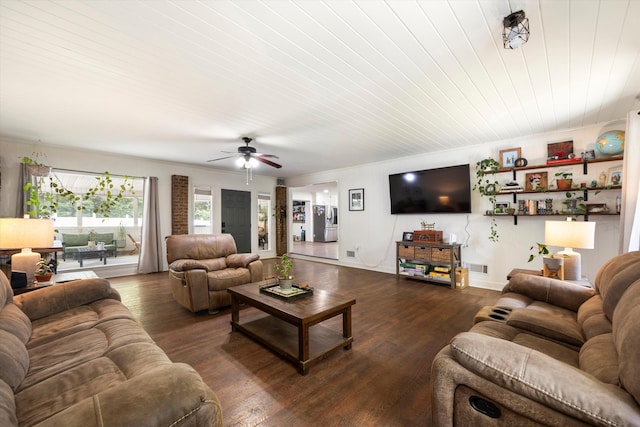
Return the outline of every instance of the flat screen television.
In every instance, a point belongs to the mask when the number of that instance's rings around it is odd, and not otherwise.
[[[454,166],[394,174],[389,175],[389,182],[391,209],[391,214],[458,213],[471,213],[471,192],[469,164]]]

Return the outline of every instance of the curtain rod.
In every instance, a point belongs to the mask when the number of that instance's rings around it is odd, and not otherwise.
[[[104,172],[99,173],[95,172],[78,170],[59,168],[52,167],[51,169],[54,171],[69,172],[73,173],[88,174],[97,175],[104,174]],[[137,179],[144,179],[145,177],[129,175],[114,174],[110,173],[108,174],[112,177],[116,177],[125,178],[125,177]]]

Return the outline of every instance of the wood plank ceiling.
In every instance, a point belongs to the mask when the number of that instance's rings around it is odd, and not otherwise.
[[[280,171],[264,166],[254,173],[283,177],[429,152],[621,119],[632,109],[640,107],[640,39],[637,26],[640,21],[640,0],[575,0],[287,1],[28,1],[0,0],[0,137],[32,144],[75,147],[233,169],[233,160],[205,163],[237,148],[241,136],[254,136],[257,151],[279,155]],[[521,49],[505,50],[501,41],[502,17],[522,8],[530,20],[531,38]]]

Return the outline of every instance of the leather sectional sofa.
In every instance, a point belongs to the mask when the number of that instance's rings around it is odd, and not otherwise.
[[[595,290],[564,281],[523,274],[515,275],[504,288],[492,314],[483,313],[470,331],[459,334],[436,357],[432,365],[432,420],[434,426],[561,425],[640,426],[640,252],[629,252],[611,259],[600,268],[595,279]]]
[[[246,253],[238,254],[234,238],[231,234],[204,234],[202,235],[171,235],[166,238],[167,258],[173,296],[178,303],[192,312],[207,310],[213,312],[231,304],[231,297],[227,291],[229,287],[256,282],[263,281],[263,266],[257,254]]]
[[[221,407],[217,397],[190,365],[172,362],[136,321],[131,313],[120,301],[119,295],[105,279],[78,280],[15,296],[4,273],[0,270],[0,426],[173,426],[222,426]]]

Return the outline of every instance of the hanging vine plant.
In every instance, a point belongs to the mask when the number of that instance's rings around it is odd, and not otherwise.
[[[477,190],[481,196],[487,196],[492,206],[494,206],[496,201],[496,195],[498,191],[499,182],[495,179],[495,173],[499,170],[500,166],[499,162],[492,158],[486,158],[476,162],[476,183],[474,186],[473,191]],[[489,240],[497,243],[499,240],[499,235],[497,229],[497,223],[495,218],[491,218]]]
[[[32,168],[31,173],[36,177],[35,182],[26,183],[23,188],[27,196],[27,204],[30,208],[27,212],[31,217],[42,218],[48,218],[57,213],[59,203],[64,201],[76,207],[77,211],[88,211],[87,206],[92,206],[90,209],[91,213],[104,218],[109,218],[111,212],[127,194],[135,195],[133,177],[124,176],[122,184],[116,185],[108,171],[95,177],[95,181],[83,194],[78,194],[66,188],[59,178],[52,172],[50,167],[39,163],[28,157],[23,157],[21,162]],[[34,167],[41,171],[48,170],[48,173],[33,174]],[[100,202],[95,204],[95,196],[101,196]],[[94,203],[87,203],[92,200]]]

